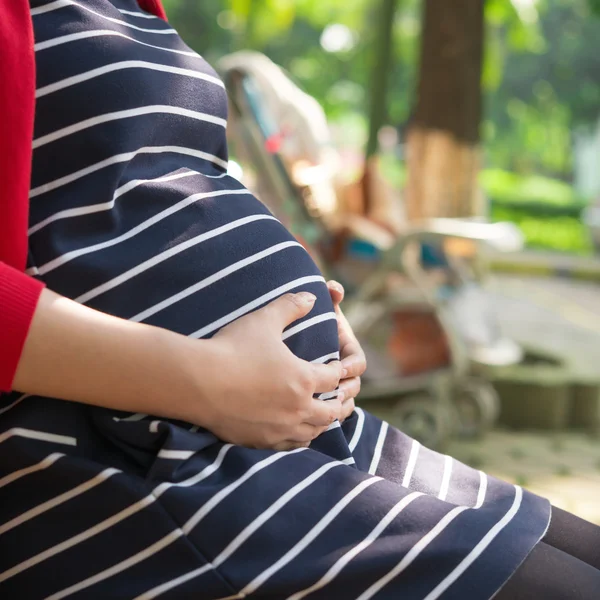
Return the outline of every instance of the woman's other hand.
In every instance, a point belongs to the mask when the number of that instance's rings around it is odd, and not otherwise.
[[[355,400],[361,388],[361,377],[364,373],[367,365],[365,355],[350,325],[341,310],[340,305],[344,298],[345,292],[343,286],[338,282],[331,280],[327,284],[337,315],[342,372],[342,380],[340,384],[340,389],[343,393],[344,399],[342,406],[341,422],[351,415],[355,407]]]
[[[308,445],[334,421],[342,417],[343,396],[326,402],[312,398],[316,392],[333,391],[341,379],[342,366],[339,361],[323,365],[311,364],[296,357],[282,341],[282,332],[286,327],[312,310],[316,298],[311,294],[302,292],[283,296],[261,309],[236,321],[223,329],[208,343],[211,349],[204,359],[210,361],[201,370],[203,381],[198,381],[202,402],[198,403],[197,416],[191,420],[209,429],[223,440],[250,447],[261,448],[290,449]],[[193,369],[194,365],[189,362],[195,355],[191,352],[186,369]]]

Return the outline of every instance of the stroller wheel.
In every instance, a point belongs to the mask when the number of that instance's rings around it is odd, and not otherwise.
[[[473,437],[480,436],[493,427],[499,417],[500,405],[498,394],[491,384],[486,381],[472,378],[461,383],[454,389],[453,396],[458,428],[458,434],[464,437]]]
[[[394,423],[400,430],[429,448],[439,448],[447,439],[451,431],[451,419],[443,405],[427,394],[413,395],[400,399],[395,406],[393,414]]]

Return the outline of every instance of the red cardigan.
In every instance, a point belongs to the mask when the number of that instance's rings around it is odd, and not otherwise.
[[[0,0],[0,113],[2,117],[0,121],[0,391],[10,391],[16,370],[30,325],[43,287],[42,283],[24,274],[27,254],[27,235],[33,128],[35,101],[35,63],[33,31],[28,0]],[[142,8],[162,18],[166,17],[160,0],[137,0]]]

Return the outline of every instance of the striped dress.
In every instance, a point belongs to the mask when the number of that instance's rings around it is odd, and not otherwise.
[[[242,598],[277,599],[490,600],[545,533],[550,517],[549,502],[430,450],[359,408],[342,426],[337,423],[306,449],[289,452],[253,450],[223,443],[209,432],[183,423],[13,393],[0,398],[0,599],[148,600],[152,598],[208,600]],[[162,21],[140,11],[135,0],[31,0],[36,43],[37,95],[29,238],[29,271],[57,292],[101,311],[206,339],[222,327],[288,291],[312,291],[318,298],[313,312],[284,331],[285,341],[294,353],[308,361],[325,362],[338,357],[336,320],[323,277],[303,248],[257,199],[226,173],[226,93],[215,72]]]

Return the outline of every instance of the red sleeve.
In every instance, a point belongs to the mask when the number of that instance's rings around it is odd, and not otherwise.
[[[30,182],[31,156],[31,142],[33,135],[34,100],[35,86],[35,69],[32,26],[29,11],[29,3],[25,0],[0,0],[0,242],[0,279],[0,391],[10,390],[16,369],[43,284],[23,274],[27,252],[28,197]]]
[[[0,0],[0,244],[0,391],[10,391],[16,370],[42,289],[43,284],[23,274],[27,250],[28,199],[31,170],[31,142],[33,138],[33,127],[35,100],[35,63],[33,31],[27,0]],[[138,0],[142,8],[164,19],[166,15],[160,0]]]
[[[3,263],[0,263],[0,391],[10,391],[16,370],[36,307],[43,288],[42,283]]]
[[[157,16],[166,20],[166,14],[162,5],[161,0],[138,0],[140,7],[147,11],[156,15]]]

